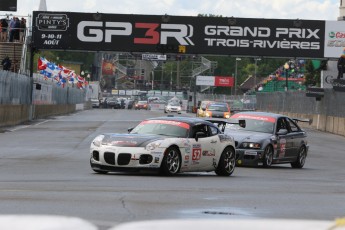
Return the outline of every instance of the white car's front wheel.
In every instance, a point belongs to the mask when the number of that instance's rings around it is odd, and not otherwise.
[[[234,149],[230,147],[226,147],[223,151],[219,160],[219,162],[216,170],[215,171],[218,176],[229,176],[234,172],[235,166],[235,162],[236,158]]]
[[[165,153],[161,166],[161,172],[163,175],[170,176],[177,174],[179,172],[181,165],[181,156],[178,148],[176,147],[169,147],[165,152]]]

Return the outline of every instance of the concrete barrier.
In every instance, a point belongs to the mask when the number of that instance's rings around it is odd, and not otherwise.
[[[30,112],[30,109],[28,105],[0,105],[0,127],[3,126],[10,126],[22,123],[28,120]]]
[[[333,133],[339,135],[345,136],[345,118],[343,117],[339,117],[329,116],[317,114],[309,114],[293,113],[289,112],[273,111],[262,111],[265,112],[269,112],[281,114],[288,116],[292,118],[308,119],[312,120],[311,124],[306,123],[302,122],[299,123],[299,126],[303,128],[308,128],[318,130],[325,132]]]
[[[11,126],[21,124],[32,120],[46,118],[52,116],[60,115],[72,113],[76,111],[76,104],[70,104],[66,105],[62,104],[56,105],[0,105],[0,127]]]

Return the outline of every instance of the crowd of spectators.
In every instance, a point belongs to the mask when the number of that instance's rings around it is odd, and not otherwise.
[[[15,16],[14,16],[10,19],[7,17],[0,19],[0,42],[24,42],[25,38],[26,28],[26,19],[22,17],[21,19]]]

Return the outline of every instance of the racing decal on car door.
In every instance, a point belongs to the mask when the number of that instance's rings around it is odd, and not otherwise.
[[[181,166],[182,169],[187,168],[188,168],[190,161],[189,162],[190,156],[189,155],[185,155],[182,167]]]
[[[192,155],[192,159],[193,161],[197,161],[201,159],[201,148],[193,148]]]
[[[192,150],[192,164],[199,164],[199,162],[201,158],[202,152],[201,145],[199,144],[194,144]]]
[[[205,150],[203,151],[202,152],[202,156],[215,156],[215,149],[211,149],[210,151]]]
[[[182,140],[182,144],[184,148],[186,154],[189,154],[191,151],[191,147],[192,147],[190,142],[187,138]]]
[[[280,139],[279,144],[280,148],[278,149],[280,150],[279,153],[279,158],[283,158],[285,156],[286,148],[286,139]]]
[[[218,135],[219,137],[220,142],[228,142],[232,141],[232,137],[225,134],[220,134]]]

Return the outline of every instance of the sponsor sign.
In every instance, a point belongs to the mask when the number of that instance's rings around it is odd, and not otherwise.
[[[190,54],[241,55],[246,56],[255,56],[288,57],[301,57],[322,58],[324,54],[325,21],[313,20],[292,20],[272,19],[238,18],[234,20],[224,17],[207,17],[169,16],[167,20],[164,15],[140,15],[64,12],[33,11],[33,46],[38,49],[54,49],[77,50],[102,51],[141,52],[157,53],[182,52],[178,47],[183,47],[183,53]]]
[[[231,87],[234,86],[234,78],[229,76],[215,76],[215,86]]]
[[[197,76],[196,83],[196,85],[211,86],[232,87],[233,85],[234,87],[234,78],[229,76]]]
[[[276,119],[274,117],[266,116],[261,116],[260,114],[260,116],[248,114],[235,114],[230,118],[245,119],[251,119],[263,121],[268,122],[275,123]]]
[[[17,0],[1,0],[0,9],[0,11],[17,11]]]
[[[326,21],[325,24],[325,40],[324,38],[325,46],[324,57],[333,58],[339,58],[343,53],[343,51],[345,47],[345,21]]]
[[[197,76],[196,79],[196,85],[211,86],[215,86],[215,77],[213,76]]]
[[[336,78],[337,80],[338,72],[334,71],[327,71],[323,70],[322,72],[321,70],[321,88],[333,88],[333,83]]]
[[[176,126],[181,127],[187,129],[189,129],[189,124],[182,122],[175,121],[163,120],[147,120],[142,122],[141,121],[140,125],[149,124],[163,124]]]
[[[166,55],[152,54],[142,54],[142,60],[149,60],[162,61],[166,61],[167,59]]]
[[[103,61],[102,64],[102,74],[105,75],[114,75],[115,71],[115,67],[114,63],[106,61]]]

